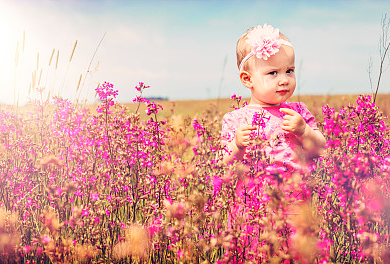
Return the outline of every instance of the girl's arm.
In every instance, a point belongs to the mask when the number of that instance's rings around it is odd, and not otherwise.
[[[250,125],[245,125],[247,126],[239,127],[236,131],[235,138],[231,142],[227,144],[227,147],[229,151],[224,154],[223,161],[224,163],[228,163],[232,161],[234,157],[238,160],[242,160],[250,140],[250,133],[257,128]]]
[[[281,108],[280,111],[286,114],[284,117],[283,123],[281,128],[286,131],[290,132],[296,135],[301,142],[303,147],[306,152],[308,157],[316,157],[322,154],[325,150],[325,146],[326,140],[322,134],[319,130],[315,130],[308,125],[305,121],[300,114],[293,110],[288,108]]]
[[[325,145],[326,141],[324,137],[320,131],[319,130],[315,130],[308,125],[306,123],[306,126],[304,132],[301,136],[297,136],[297,138],[301,141],[302,145],[308,156],[309,157],[317,157],[323,154],[325,150]]]

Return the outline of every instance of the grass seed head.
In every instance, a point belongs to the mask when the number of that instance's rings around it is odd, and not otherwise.
[[[148,254],[150,249],[151,243],[148,232],[145,227],[135,224],[125,229],[125,241],[117,243],[113,250],[113,254],[116,259],[120,259],[125,258],[131,256],[141,258],[145,258]]]
[[[64,162],[57,157],[53,155],[49,155],[42,158],[39,163],[41,167],[45,169],[50,166],[53,166],[59,168],[63,166],[64,164]]]

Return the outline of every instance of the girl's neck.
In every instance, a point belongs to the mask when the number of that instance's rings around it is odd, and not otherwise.
[[[272,107],[276,108],[281,107],[279,106],[285,102],[277,104],[266,104],[258,102],[254,102],[252,101],[247,105],[249,106],[253,106],[260,107],[265,108],[263,107],[272,108]]]

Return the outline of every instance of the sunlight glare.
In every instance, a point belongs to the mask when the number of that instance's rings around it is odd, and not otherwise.
[[[0,73],[2,77],[2,81],[0,103],[14,103],[14,90],[15,82],[14,84],[16,66],[15,63],[15,58],[18,41],[19,43],[17,28],[15,27],[14,18],[3,9],[0,9],[0,34],[1,38],[0,45]],[[21,43],[19,45],[21,48]]]

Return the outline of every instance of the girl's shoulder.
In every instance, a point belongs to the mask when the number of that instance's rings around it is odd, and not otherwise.
[[[234,110],[226,113],[225,116],[233,117],[238,116],[240,116],[248,113],[252,111],[251,110],[248,106],[243,106],[245,107],[237,108]]]
[[[247,106],[245,106],[240,108],[239,108],[227,113],[223,116],[223,122],[226,123],[230,123],[238,125],[242,125],[248,123],[249,121],[247,120],[252,120],[252,117],[253,115],[256,111]]]

